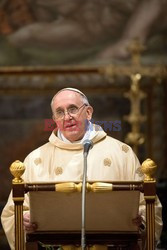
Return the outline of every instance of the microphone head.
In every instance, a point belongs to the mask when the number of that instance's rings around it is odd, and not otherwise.
[[[89,151],[93,146],[93,142],[90,140],[87,139],[83,141],[84,153],[88,153]]]
[[[93,144],[91,140],[87,139],[85,140],[84,140],[82,144],[84,145],[87,144]]]

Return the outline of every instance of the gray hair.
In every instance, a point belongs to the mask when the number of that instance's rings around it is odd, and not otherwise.
[[[82,98],[83,104],[90,106],[88,105],[90,105],[88,99],[84,93],[79,90],[75,88],[67,87],[69,88],[64,88],[57,92],[54,96],[51,101],[51,108],[53,112],[53,105],[55,97],[61,92],[67,90],[75,92],[80,94],[81,98]]]

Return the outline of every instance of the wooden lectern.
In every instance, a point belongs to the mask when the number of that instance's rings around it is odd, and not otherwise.
[[[101,210],[96,210],[96,201],[102,202],[102,197],[106,196],[107,200],[114,199],[112,204],[116,204],[115,195],[110,195],[114,193],[122,193],[135,200],[139,192],[143,192],[146,204],[146,242],[147,250],[155,250],[155,224],[154,205],[156,194],[156,183],[154,176],[156,169],[155,163],[152,160],[148,159],[142,163],[142,170],[145,175],[144,181],[138,182],[91,182],[87,183],[87,195],[90,200],[95,199],[93,204],[95,205],[93,208],[95,212],[93,214],[91,208],[93,207],[88,205],[92,202],[87,202],[88,206],[86,210],[90,211],[93,216],[88,218],[88,229],[86,227],[86,242],[88,247],[95,245],[108,246],[112,249],[124,249],[133,250],[137,249],[137,242],[139,238],[139,232],[131,225],[126,228],[119,228],[119,226],[115,227],[114,231],[115,221],[113,224],[106,220],[103,225],[103,216],[100,222],[100,217]],[[24,183],[21,177],[25,169],[23,163],[16,161],[10,167],[11,174],[15,177],[13,180],[13,198],[15,209],[15,250],[21,250],[25,249],[38,250],[38,243],[45,245],[54,245],[56,250],[58,246],[67,245],[74,245],[73,249],[80,247],[80,241],[81,235],[80,230],[80,224],[78,225],[78,219],[76,219],[76,223],[68,223],[64,226],[63,222],[58,220],[50,224],[51,228],[45,228],[46,223],[42,220],[43,225],[39,231],[26,235],[26,247],[25,244],[25,240],[23,226],[23,210],[24,194],[30,191],[30,205],[32,210],[37,196],[42,197],[47,191],[52,194],[47,196],[51,198],[50,202],[55,198],[54,195],[58,195],[61,200],[60,208],[66,198],[64,194],[72,194],[73,201],[76,202],[75,206],[79,206],[80,202],[79,198],[81,195],[82,183],[76,183],[72,182],[64,183]],[[108,206],[107,209],[102,212],[110,218],[111,218],[112,214],[111,210]],[[99,219],[97,223],[93,222],[96,213]],[[126,216],[124,216],[122,220],[126,220]],[[132,213],[137,213],[135,212],[132,208]],[[117,200],[122,201],[119,197]],[[35,202],[37,206],[39,202]],[[49,211],[49,207],[48,205],[47,211]],[[90,219],[93,223],[89,223]],[[126,223],[122,223],[122,225],[126,225]],[[53,208],[51,213],[54,213]],[[91,226],[97,224],[95,227]],[[37,212],[35,216],[39,214]],[[32,197],[32,203],[31,200],[31,195]]]

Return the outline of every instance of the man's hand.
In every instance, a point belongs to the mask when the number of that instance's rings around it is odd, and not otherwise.
[[[139,215],[134,219],[132,220],[133,224],[137,226],[138,228],[139,229],[144,230],[145,228],[145,224],[141,215]]]
[[[24,230],[28,233],[36,231],[37,227],[38,226],[34,223],[30,223],[30,214],[31,213],[28,212],[24,213],[23,218],[23,220]]]

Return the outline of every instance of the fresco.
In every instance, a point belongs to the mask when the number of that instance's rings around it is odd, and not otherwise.
[[[167,5],[166,0],[152,0],[148,1],[132,0],[127,1],[121,0],[32,0],[0,0],[0,66],[10,65],[49,65],[62,64],[105,63],[111,61],[120,61],[128,58],[129,54],[127,47],[132,39],[138,37],[140,41],[147,46],[147,56],[146,61],[154,60],[156,55],[161,60],[165,60],[163,56],[166,49],[167,19],[165,12]]]

